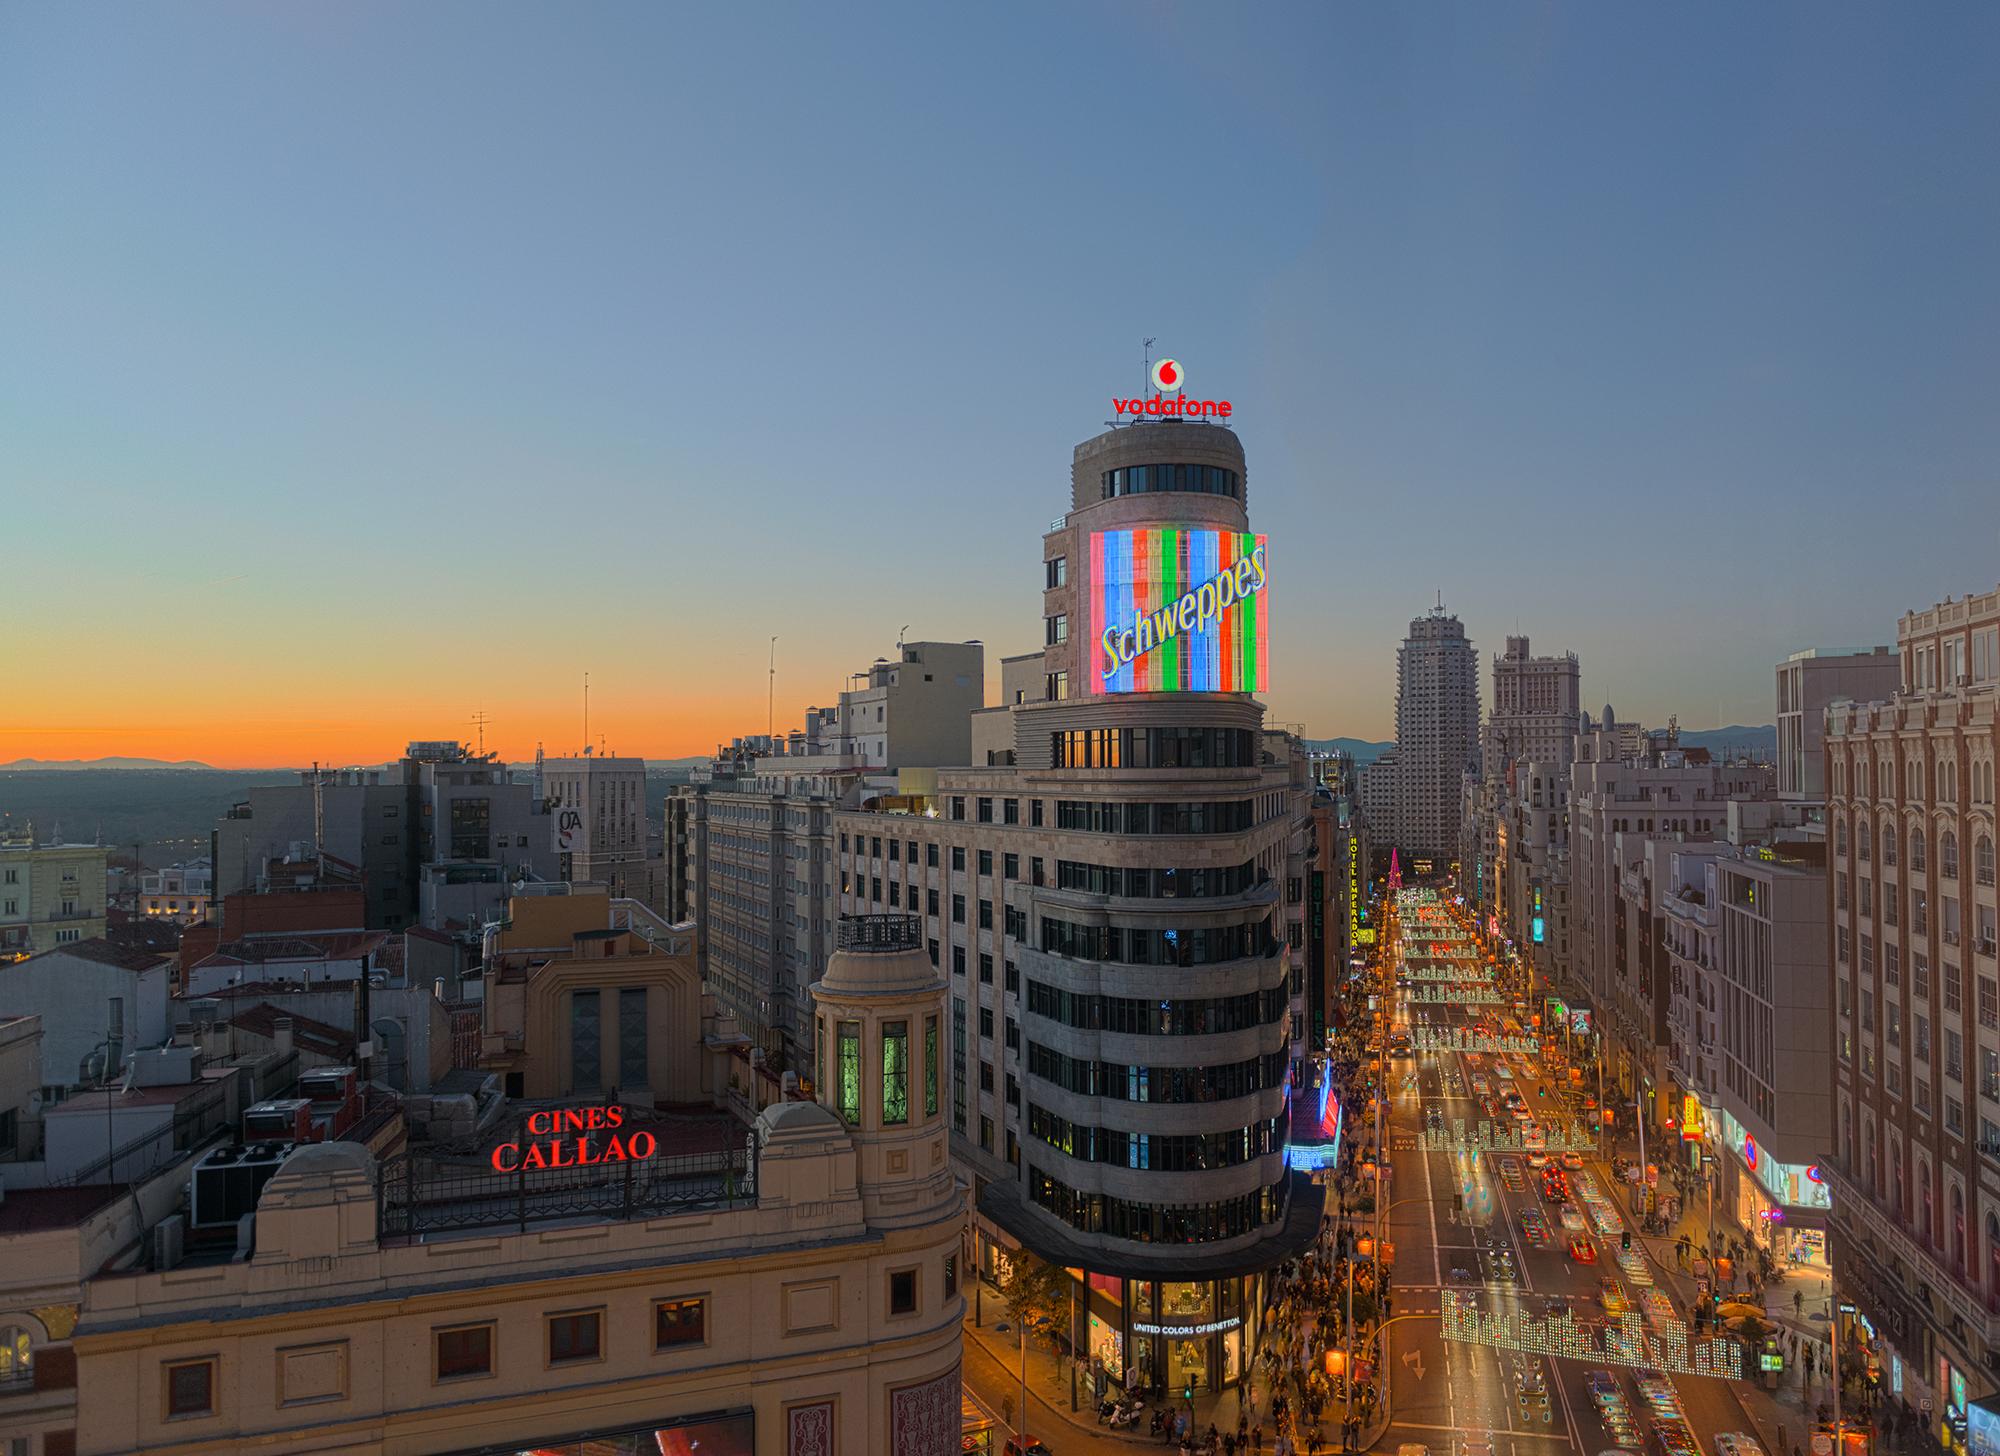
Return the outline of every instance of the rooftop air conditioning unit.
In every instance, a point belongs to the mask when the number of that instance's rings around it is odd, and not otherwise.
[[[187,1222],[182,1215],[174,1214],[164,1219],[154,1228],[152,1246],[153,1268],[156,1272],[170,1270],[178,1266],[183,1256]]]
[[[194,1169],[190,1201],[189,1227],[196,1231],[218,1231],[233,1227],[245,1216],[253,1213],[262,1190],[292,1150],[294,1144],[269,1142],[237,1148],[217,1148],[205,1156]]]

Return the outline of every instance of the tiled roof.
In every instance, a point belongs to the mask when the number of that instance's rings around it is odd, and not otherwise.
[[[229,1017],[228,1024],[255,1035],[275,1040],[278,1020],[289,1015],[293,1024],[294,1047],[342,1059],[352,1057],[355,1047],[355,1038],[352,1033],[310,1017],[303,1016],[268,1002],[260,1002]]]

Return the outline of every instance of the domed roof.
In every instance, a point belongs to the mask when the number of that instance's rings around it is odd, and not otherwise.
[[[892,950],[840,949],[831,957],[816,990],[832,998],[902,997],[935,993],[943,988],[943,979],[922,947]]]

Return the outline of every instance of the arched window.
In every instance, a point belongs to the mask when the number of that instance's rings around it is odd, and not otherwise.
[[[1898,862],[1898,836],[1894,824],[1885,824],[1881,832],[1881,861],[1886,866],[1895,866]]]
[[[0,1326],[0,1390],[31,1384],[33,1379],[33,1357],[31,1336],[26,1329],[16,1326]]]
[[[1943,879],[1954,880],[1958,877],[1959,865],[1957,842],[1955,834],[1948,830],[1940,835],[1940,875]]]
[[[1913,828],[1910,833],[1909,846],[1909,864],[1912,871],[1923,872],[1926,868],[1926,836],[1920,828]]]
[[[1966,1229],[1963,1191],[1955,1182],[1951,1188],[1950,1200],[1952,1223],[1952,1239],[1950,1252],[1955,1272],[1963,1275],[1965,1268],[1965,1245]]]
[[[1872,840],[1872,833],[1866,817],[1857,817],[1855,828],[1855,839],[1859,859],[1864,862],[1871,860]]]
[[[1985,1236],[1987,1252],[1987,1276],[1986,1281],[1989,1297],[2000,1296],[2000,1216],[1989,1210],[1985,1222]]]
[[[1868,797],[1869,775],[1869,763],[1864,759],[1856,761],[1855,768],[1855,792],[1857,797],[1864,798]]]
[[[1839,856],[1845,856],[1848,852],[1848,834],[1846,820],[1837,817],[1835,824],[1835,853]]]
[[[1995,849],[1993,840],[1990,836],[1982,834],[1977,843],[1975,851],[1975,877],[1978,884],[1988,886],[1994,885],[1996,876]]]

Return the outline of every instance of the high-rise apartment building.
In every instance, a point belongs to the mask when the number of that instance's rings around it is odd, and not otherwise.
[[[834,708],[808,708],[804,726],[775,741],[759,736],[728,744],[669,801],[669,856],[683,913],[693,920],[705,982],[763,1054],[772,1071],[805,1065],[806,993],[832,949],[832,815],[837,809],[858,807],[864,797],[895,793],[897,771],[972,763],[972,721],[983,699],[984,651],[981,643],[899,642],[896,660],[880,659],[851,679]]]
[[[1836,653],[1808,650],[1794,653],[1776,667],[1777,788],[1781,796],[1819,800],[1825,793],[1822,740],[1825,707],[1841,699],[1870,703],[1893,695],[1901,682],[1898,661],[1885,645],[1868,652]]]
[[[1831,884],[1828,899],[1835,1012],[1833,1191],[1834,1265],[1840,1291],[1869,1322],[1841,1330],[1899,1372],[1906,1402],[1924,1398],[1963,1435],[1966,1406],[2000,1386],[2000,1088],[2000,908],[1995,885],[1995,767],[2000,758],[2000,589],[1907,614],[1898,622],[1898,690],[1874,702],[1835,702],[1825,709],[1824,753]]]
[[[1515,760],[1531,760],[1544,764],[1566,764],[1571,759],[1580,716],[1580,666],[1574,652],[1532,657],[1527,635],[1507,636],[1505,653],[1493,659],[1493,702],[1482,735],[1484,772],[1491,776]]]
[[[1481,734],[1480,774],[1466,784],[1466,816],[1459,828],[1460,890],[1485,913],[1498,916],[1506,934],[1518,943],[1543,975],[1558,983],[1567,971],[1566,946],[1559,956],[1556,930],[1567,940],[1567,828],[1570,763],[1581,721],[1579,663],[1574,653],[1535,657],[1525,634],[1507,637],[1505,653],[1493,659],[1493,706]]]
[[[1077,1271],[1075,1346],[1102,1360],[1113,1377],[1171,1390],[1234,1383],[1245,1371],[1263,1319],[1265,1273],[1311,1241],[1325,1193],[1287,1168],[1288,1096],[1304,1020],[1302,952],[1313,784],[1302,743],[1263,727],[1270,559],[1247,523],[1243,448],[1228,428],[1176,421],[1115,428],[1076,447],[1068,512],[1043,539],[1042,692],[1010,701],[1012,743],[975,767],[938,769],[934,796],[910,812],[843,812],[835,817],[842,909],[913,914],[949,986],[948,1080],[954,1153],[976,1184],[979,1263],[988,1272],[1015,1247]]]
[[[1396,722],[1396,767],[1393,840],[1409,859],[1434,861],[1440,871],[1459,856],[1463,774],[1478,762],[1480,718],[1476,655],[1460,621],[1441,606],[1411,621],[1409,633],[1398,651]]]
[[[1605,1077],[1627,1099],[1644,1095],[1650,1128],[1677,1119],[1668,1073],[1670,973],[1663,950],[1665,860],[1647,855],[1651,841],[1687,844],[1714,841],[1725,831],[1729,798],[1770,798],[1773,774],[1769,765],[1715,763],[1706,748],[1680,748],[1673,729],[1645,738],[1641,752],[1626,752],[1634,735],[1606,709],[1603,726],[1578,734],[1570,787],[1569,911],[1575,999],[1593,1009],[1605,1044]]]

